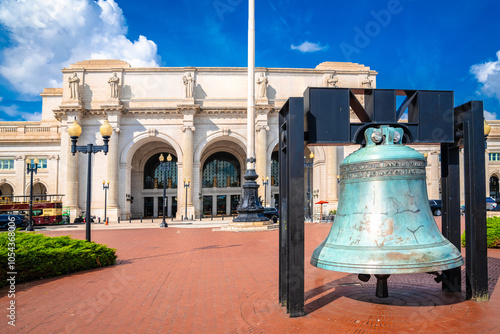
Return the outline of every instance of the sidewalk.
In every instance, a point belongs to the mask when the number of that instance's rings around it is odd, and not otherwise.
[[[4,288],[0,302],[3,313],[0,328],[2,332],[35,333],[302,333],[500,333],[500,289],[496,286],[500,273],[500,249],[489,250],[490,301],[481,303],[464,300],[464,293],[443,293],[430,274],[392,275],[388,280],[390,298],[376,299],[373,279],[366,283],[359,281],[357,275],[328,271],[311,266],[308,262],[312,252],[329,232],[331,224],[306,224],[305,265],[306,316],[290,319],[278,303],[278,231],[241,233],[227,232],[215,232],[207,228],[182,228],[187,225],[173,225],[168,228],[153,228],[127,229],[102,226],[94,229],[93,240],[117,249],[118,259],[114,266],[16,285],[16,327],[7,326],[6,309],[9,302]],[[84,228],[62,228],[43,232],[50,236],[70,235],[76,238],[85,239]]]
[[[140,219],[126,220],[121,220],[120,223],[116,222],[111,222],[107,225],[103,222],[95,222],[91,224],[91,230],[129,229],[148,228],[158,228],[162,222],[162,218],[156,218],[152,219],[150,218],[141,220]],[[169,227],[184,228],[218,228],[227,224],[232,221],[232,217],[225,217],[223,221],[220,217],[213,218],[215,219],[208,218],[193,220],[179,220],[165,219]],[[73,230],[85,230],[86,226],[84,223],[78,223],[76,224],[73,223],[69,224],[49,225],[39,226],[35,226],[35,230],[40,231]]]

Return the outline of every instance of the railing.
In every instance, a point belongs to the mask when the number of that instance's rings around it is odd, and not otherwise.
[[[46,132],[50,132],[51,127],[42,127],[31,126],[23,128],[25,129],[25,133],[30,133],[28,132],[35,133]]]
[[[17,132],[17,128],[19,127],[0,127],[0,133],[2,133],[13,132],[13,133]]]
[[[15,133],[23,134],[34,133],[59,133],[60,131],[60,127],[58,126],[48,126],[26,125],[18,125],[10,126],[0,125],[0,133],[4,133],[8,134]]]

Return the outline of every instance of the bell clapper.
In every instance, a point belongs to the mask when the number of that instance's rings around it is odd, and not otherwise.
[[[438,273],[440,272],[435,271],[433,272],[428,272],[428,274],[435,275],[436,277],[434,279],[436,283],[439,283],[443,281],[443,279],[446,279],[446,274],[445,276],[444,272],[440,274]]]
[[[370,280],[371,276],[370,274],[358,274],[358,279],[362,281],[363,282],[368,282]]]
[[[388,289],[387,280],[390,275],[388,274],[375,274],[376,279],[377,277],[376,293],[376,297],[381,298],[385,298],[389,297],[388,293]]]

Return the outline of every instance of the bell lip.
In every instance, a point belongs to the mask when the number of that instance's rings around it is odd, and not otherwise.
[[[462,266],[464,264],[462,256],[460,256],[444,261],[429,262],[420,264],[412,264],[404,263],[390,266],[381,264],[352,266],[354,264],[343,264],[339,263],[333,264],[328,264],[318,259],[312,258],[311,257],[310,264],[319,268],[332,271],[360,274],[398,274],[421,273],[447,270]]]

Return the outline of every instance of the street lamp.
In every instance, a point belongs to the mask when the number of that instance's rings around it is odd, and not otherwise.
[[[264,178],[266,179],[262,178],[262,184],[263,184],[265,188],[264,195],[264,207],[268,206],[267,205],[267,186],[269,181],[269,177]]]
[[[113,128],[106,119],[100,128],[100,132],[103,138],[104,145],[100,146],[91,144],[87,144],[86,146],[77,146],[78,137],[81,135],[82,129],[75,119],[70,127],[68,127],[68,132],[71,139],[71,152],[73,156],[78,152],[88,155],[87,190],[86,213],[85,220],[86,218],[86,239],[89,243],[91,240],[90,220],[91,196],[91,181],[92,154],[102,151],[107,155],[109,146],[108,145],[109,139],[112,133]]]
[[[190,179],[186,180],[188,181],[186,182],[185,178],[183,181],[185,189],[186,194],[185,205],[185,220],[188,220],[187,215],[187,198],[188,192],[187,188],[191,187],[190,186]]]
[[[167,157],[167,162],[164,162],[164,157],[162,153],[159,158],[160,163],[160,167],[163,173],[163,220],[161,224],[160,223],[160,227],[168,227],[168,225],[165,219],[166,207],[166,175],[169,168],[168,164],[172,159],[172,157],[169,153]]]
[[[310,171],[313,166],[314,158],[314,154],[312,151],[309,156],[309,160],[308,162],[305,156],[304,159],[304,167],[307,168],[307,206],[308,214],[307,219],[311,221],[311,207],[312,203],[311,199],[310,182]]]
[[[39,162],[38,158],[35,158],[33,162],[34,163],[32,166],[31,161],[28,157],[26,160],[27,168],[27,174],[31,174],[30,189],[30,201],[29,216],[29,220],[28,225],[26,229],[28,231],[34,231],[34,225],[32,221],[32,210],[33,190],[33,174],[37,173],[38,164]]]
[[[107,185],[103,179],[103,188],[105,191],[105,200],[104,217],[105,223],[107,223],[107,192],[109,188],[109,185],[110,181],[107,181]]]

